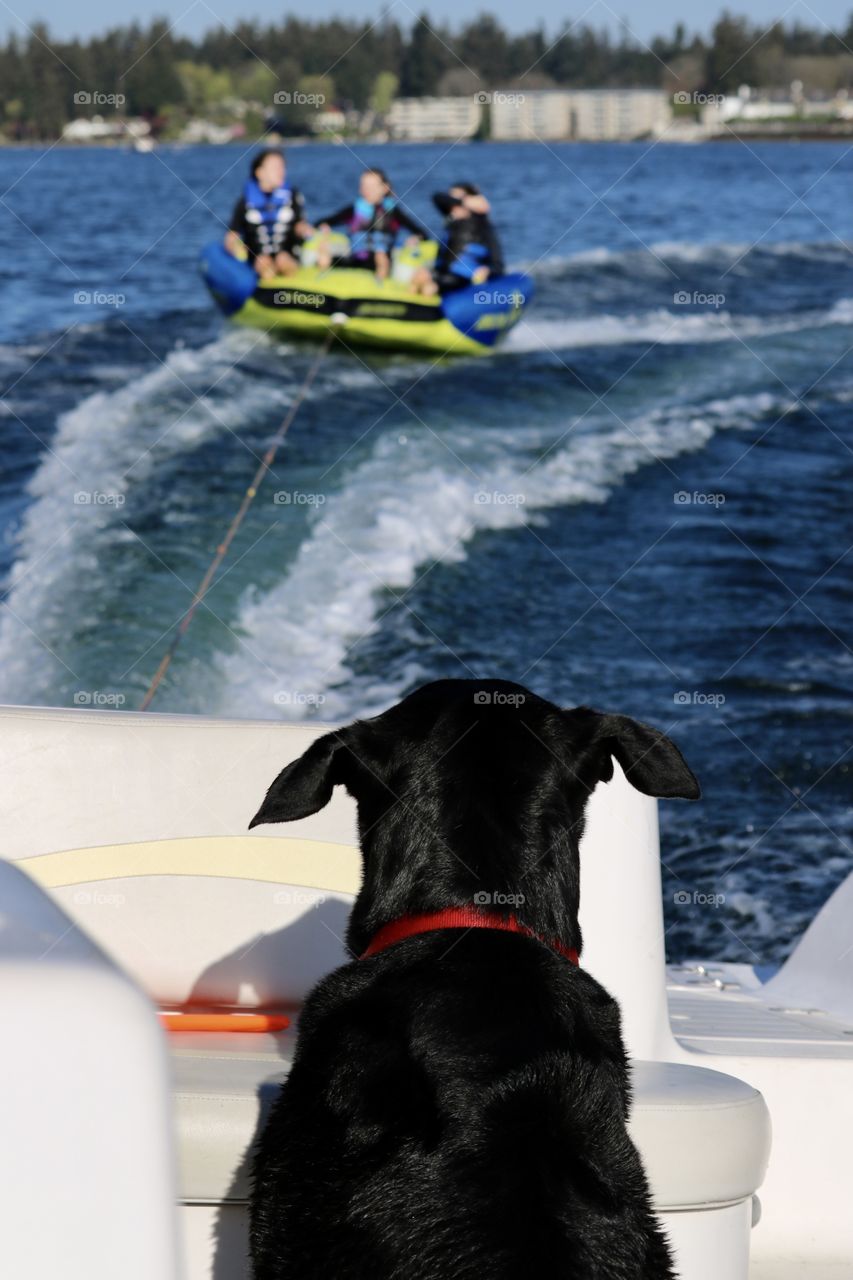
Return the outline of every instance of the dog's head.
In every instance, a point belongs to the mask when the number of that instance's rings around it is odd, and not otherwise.
[[[277,776],[251,825],[302,819],[328,804],[335,786],[342,784],[357,801],[364,868],[362,887],[352,915],[348,941],[353,951],[360,954],[377,928],[400,915],[482,902],[485,895],[505,914],[513,913],[531,928],[580,949],[578,851],[587,800],[598,782],[611,779],[615,759],[636,789],[650,796],[698,798],[699,785],[674,743],[662,733],[625,716],[598,713],[588,708],[562,709],[516,684],[504,681],[444,680],[426,685],[383,714],[325,734]]]

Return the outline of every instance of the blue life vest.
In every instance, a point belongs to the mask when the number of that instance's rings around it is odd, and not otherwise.
[[[244,197],[246,208],[246,221],[256,227],[260,253],[271,254],[279,252],[290,235],[295,215],[292,190],[287,183],[270,192],[264,192],[254,178],[250,178],[244,186]]]
[[[376,206],[361,196],[356,197],[353,207],[353,214],[348,225],[351,247],[351,257],[366,257],[370,254],[378,251],[389,252],[393,246],[398,227],[392,216],[396,206],[396,200],[389,194]]]
[[[490,253],[486,245],[474,242],[465,245],[459,254],[454,256],[448,255],[447,270],[454,275],[470,280],[478,269],[490,262]],[[442,244],[446,248],[448,237],[444,237]]]

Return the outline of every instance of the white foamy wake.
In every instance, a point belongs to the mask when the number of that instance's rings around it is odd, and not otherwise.
[[[318,511],[311,530],[281,582],[269,592],[246,591],[234,629],[245,641],[219,660],[219,711],[228,714],[291,719],[317,715],[330,721],[391,703],[417,674],[415,665],[388,674],[382,689],[371,676],[369,692],[351,672],[351,649],[380,626],[384,615],[433,563],[461,560],[472,537],[480,530],[516,527],[531,521],[531,513],[576,502],[602,502],[624,477],[646,463],[699,449],[717,430],[751,425],[762,415],[782,407],[767,393],[711,400],[693,410],[676,404],[637,416],[623,424],[608,416],[589,416],[569,430],[563,440],[546,440],[540,428],[489,431],[457,428],[442,439],[431,433],[383,436],[370,458],[351,472],[342,489]],[[413,617],[420,639],[452,642]]]
[[[659,308],[648,312],[625,315],[606,314],[574,319],[539,318],[534,313],[529,320],[523,320],[509,335],[505,349],[518,353],[542,350],[558,350],[645,342],[666,345],[707,343],[735,341],[853,323],[853,298],[837,300],[831,308],[781,316],[734,315],[723,309],[692,310],[687,307]]]
[[[627,248],[615,249],[599,246],[563,255],[554,255],[542,260],[536,259],[518,264],[517,270],[534,270],[537,277],[545,278],[556,275],[562,275],[576,267],[582,270],[588,266],[623,268],[633,276],[668,274],[667,264],[674,263],[728,267],[735,265],[742,269],[748,269],[750,261],[768,255],[781,259],[787,258],[809,262],[839,263],[849,267],[849,247],[834,241],[821,242],[789,241],[755,243],[751,242],[720,242],[660,241],[643,248]]]
[[[59,418],[57,428],[28,486],[31,501],[18,532],[17,551],[0,620],[0,700],[39,702],[66,663],[59,655],[69,626],[87,623],[78,605],[91,591],[91,584],[109,574],[111,553],[131,536],[121,521],[127,500],[172,455],[192,448],[209,435],[241,430],[257,399],[258,406],[286,399],[286,393],[241,375],[235,365],[258,343],[258,337],[244,332],[233,332],[199,349],[175,349],[159,367],[134,379],[119,389],[94,393]]]

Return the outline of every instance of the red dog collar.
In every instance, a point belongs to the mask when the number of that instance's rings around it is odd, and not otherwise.
[[[517,933],[537,939],[577,966],[579,961],[577,950],[565,947],[558,939],[547,939],[518,921],[514,914],[507,917],[472,906],[446,908],[440,911],[403,916],[379,928],[360,958],[365,959],[381,952],[395,943],[412,936],[441,929],[456,928],[464,929],[485,928]]]

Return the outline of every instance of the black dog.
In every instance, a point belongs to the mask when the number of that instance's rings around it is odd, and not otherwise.
[[[512,683],[464,680],[430,683],[384,714],[323,736],[277,777],[252,825],[305,818],[327,804],[337,783],[346,787],[358,804],[364,879],[349,922],[347,942],[356,960],[321,980],[304,1004],[295,1062],[259,1142],[253,1172],[251,1251],[256,1280],[554,1280],[668,1280],[673,1274],[667,1243],[652,1215],[644,1170],[626,1131],[629,1085],[617,1003],[574,959],[580,951],[578,847],[587,799],[599,781],[611,779],[615,757],[637,789],[653,796],[696,798],[700,788],[675,745],[662,733],[625,717],[580,708],[565,711]]]

